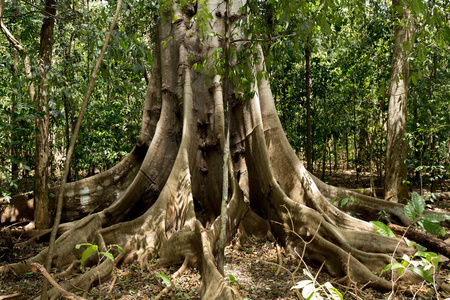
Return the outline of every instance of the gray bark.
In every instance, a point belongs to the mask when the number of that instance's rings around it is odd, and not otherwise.
[[[406,128],[408,90],[409,70],[409,63],[408,58],[411,52],[412,46],[412,38],[414,27],[413,19],[407,2],[403,0],[394,0],[393,7],[398,24],[396,26],[394,37],[394,46],[391,65],[387,130],[386,168],[385,169],[385,199],[389,201],[398,202],[405,202],[407,197],[407,170],[405,161],[406,157],[407,143],[405,138]],[[407,45],[405,50],[404,45]]]

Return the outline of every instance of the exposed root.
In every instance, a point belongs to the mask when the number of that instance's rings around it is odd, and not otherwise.
[[[189,263],[189,258],[190,257],[186,256],[182,265],[172,276],[173,278],[177,278],[182,275],[185,271]]]
[[[157,300],[161,299],[163,296],[167,296],[173,288],[173,284],[174,286],[173,282],[171,285],[165,287],[154,299]]]
[[[283,262],[281,252],[280,247],[277,242],[276,244],[277,256],[278,267],[274,275],[274,276],[278,276],[280,274],[282,267]]]
[[[112,274],[114,267],[114,263],[108,259],[96,267],[92,268],[81,275],[72,279],[64,281],[60,284],[63,289],[67,291],[81,291],[88,292],[92,286],[101,283],[105,283],[112,279]],[[52,288],[48,293],[50,299],[55,299],[61,296],[61,292],[56,288]]]

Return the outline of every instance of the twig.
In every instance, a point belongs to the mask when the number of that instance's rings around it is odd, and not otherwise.
[[[41,264],[37,263],[31,263],[32,266],[36,267],[51,284],[60,292],[62,296],[69,299],[78,300],[87,300],[86,298],[80,297],[74,294],[67,291],[56,282],[53,278]]]

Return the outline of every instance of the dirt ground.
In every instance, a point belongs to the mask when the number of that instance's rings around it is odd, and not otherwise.
[[[387,299],[390,293],[381,293],[365,287],[344,286],[339,284],[324,271],[320,271],[320,266],[315,266],[302,262],[299,258],[286,255],[283,249],[279,249],[282,260],[282,267],[279,271],[277,248],[275,243],[263,238],[258,238],[253,236],[241,244],[236,241],[226,248],[226,255],[225,278],[233,292],[235,299],[303,299],[300,291],[291,289],[298,282],[309,278],[305,274],[310,273],[315,280],[316,289],[328,282],[342,293],[344,299]],[[162,269],[143,270],[137,262],[115,270],[116,279],[104,283],[81,295],[89,299],[154,299],[166,286],[160,277],[165,275],[169,276],[178,270],[173,267]],[[40,274],[30,272],[19,276],[8,274],[0,277],[0,299],[10,299],[3,296],[17,294],[16,298],[11,299],[32,299],[40,294],[42,278]],[[21,249],[10,247],[23,239],[10,236],[9,231],[12,227],[0,229],[0,265],[10,262],[19,261],[32,256],[40,251],[44,247],[45,243],[36,244],[27,248]],[[172,289],[161,299],[200,299],[199,293],[201,276],[196,268],[190,268],[179,278],[172,280]],[[397,293],[390,299],[450,299],[450,294],[440,290],[436,291],[430,283],[403,286],[403,291]],[[435,278],[450,285],[450,261],[443,256]],[[444,200],[436,202],[428,202],[427,206],[432,209],[450,213],[450,201]],[[355,176],[350,172],[347,179],[342,173],[339,177],[328,178],[330,182],[339,186],[348,186]],[[365,186],[363,176],[361,184],[354,187]],[[63,270],[53,270],[52,275],[56,274]],[[322,293],[324,299],[329,299]]]

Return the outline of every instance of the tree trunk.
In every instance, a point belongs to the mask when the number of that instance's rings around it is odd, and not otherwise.
[[[405,138],[406,128],[407,106],[409,71],[409,63],[408,58],[412,48],[412,36],[414,28],[413,19],[410,15],[410,9],[406,2],[401,0],[394,0],[392,8],[395,13],[397,23],[394,36],[394,46],[391,65],[389,96],[387,135],[386,163],[385,170],[385,199],[389,201],[398,202],[405,202],[408,196],[407,183],[407,172],[405,160],[407,156],[407,142]]]
[[[159,258],[156,266],[177,265],[197,265],[202,277],[200,292],[202,299],[232,299],[230,290],[215,264],[221,222],[220,218],[224,160],[221,139],[225,117],[222,97],[216,88],[219,71],[208,68],[213,66],[211,55],[222,46],[226,3],[220,0],[211,0],[196,7],[190,1],[183,8],[172,2],[172,12],[166,11],[165,18],[160,18],[155,31],[155,58],[145,100],[141,133],[131,154],[111,170],[68,185],[64,194],[67,199],[79,199],[81,205],[94,211],[92,202],[100,199],[108,206],[94,212],[77,222],[56,241],[53,266],[61,268],[79,260],[83,249],[75,249],[76,244],[91,243],[98,245],[100,251],[105,251],[107,245],[118,244],[124,249],[124,254],[113,253],[116,259],[97,263],[92,257],[85,263],[92,267],[89,271],[62,281],[61,287],[68,291],[87,290],[99,277],[103,283],[114,270],[114,264],[138,259],[144,267],[152,268],[149,259]],[[249,234],[259,230],[259,224],[250,220],[263,220],[279,243],[293,256],[301,248],[309,261],[325,265],[325,269],[333,276],[344,277],[382,289],[392,289],[392,282],[373,274],[392,262],[392,257],[383,253],[413,254],[415,250],[394,239],[375,234],[372,224],[352,217],[332,205],[328,197],[334,193],[346,193],[342,190],[336,191],[311,175],[304,167],[290,146],[281,126],[267,79],[263,76],[259,81],[253,80],[253,98],[241,99],[230,85],[229,102],[230,157],[233,166],[228,173],[230,184],[226,224],[226,241],[230,242],[238,228]],[[0,272],[12,271],[17,274],[27,272],[32,262],[40,263],[47,257],[47,249],[23,262],[0,267]],[[211,11],[212,20],[205,25],[212,34],[201,41],[197,23],[191,21],[198,11]],[[261,47],[251,48],[246,43],[232,42],[235,48],[257,53],[258,59],[253,75],[265,70]],[[241,16],[238,5],[233,0],[230,4],[229,20],[238,20]],[[402,204],[393,203],[392,209],[386,208],[387,212],[396,217],[402,209]],[[197,67],[207,55],[211,57],[207,70],[198,71]],[[379,210],[385,208],[375,199],[365,196],[364,202],[371,203]],[[413,273],[407,272],[401,279],[414,281]],[[59,295],[59,291],[53,288],[48,294],[54,299]],[[114,180],[122,180],[122,188],[118,190]]]
[[[306,102],[306,127],[307,135],[306,152],[307,170],[313,173],[312,156],[312,146],[311,123],[311,106],[310,83],[310,54],[311,56],[310,47],[310,38],[308,38],[306,43],[305,56],[306,72],[305,70]]]
[[[34,179],[34,207],[35,211],[34,216],[35,224],[38,229],[49,228],[48,203],[48,168],[49,146],[49,110],[48,106],[49,100],[49,84],[47,76],[49,70],[51,66],[52,53],[54,40],[54,19],[53,17],[56,13],[56,0],[46,0],[45,5],[45,11],[47,14],[44,18],[41,29],[40,40],[40,53],[39,68],[40,80],[38,88],[38,94],[36,106],[36,110],[43,115],[36,119],[36,148],[35,150],[36,164]]]

